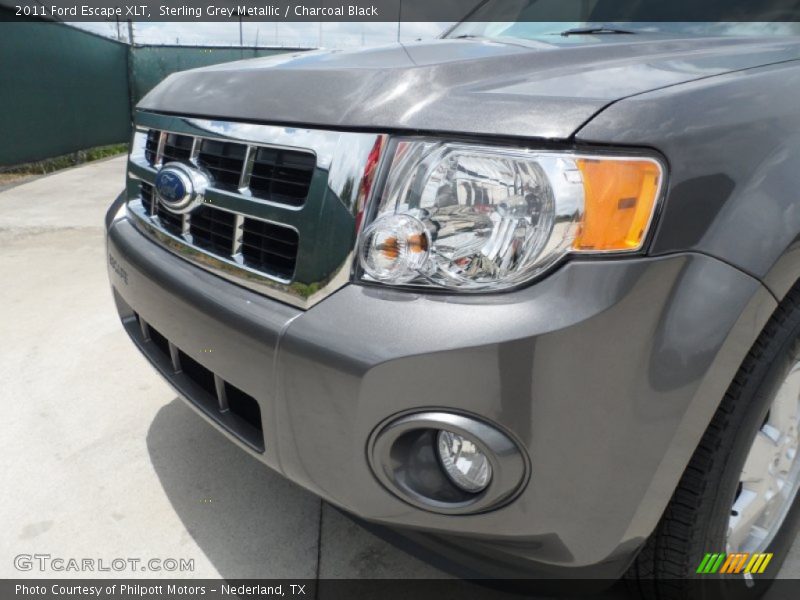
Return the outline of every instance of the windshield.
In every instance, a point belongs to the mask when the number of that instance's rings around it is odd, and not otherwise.
[[[691,15],[691,7],[686,4],[687,0],[674,0],[660,5],[670,10],[655,12],[652,4],[637,2],[631,3],[618,0],[583,0],[579,2],[566,2],[562,0],[488,0],[469,16],[469,21],[461,22],[449,31],[445,37],[469,37],[530,39],[551,35],[557,35],[569,30],[601,27],[606,30],[619,30],[634,33],[728,36],[748,35],[755,36],[773,36],[800,35],[800,22],[680,22],[679,18]],[[622,10],[626,4],[631,10]],[[653,18],[663,19],[656,22]]]

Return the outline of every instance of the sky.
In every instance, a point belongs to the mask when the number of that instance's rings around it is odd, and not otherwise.
[[[278,23],[262,22],[243,22],[242,27],[242,37],[244,46],[275,46],[345,48],[380,45],[398,41],[398,22],[367,23],[341,22],[282,22]],[[140,22],[133,24],[135,43],[152,44],[208,45],[239,46],[239,22]],[[435,38],[451,23],[422,23],[400,22],[400,41]],[[80,22],[68,24],[109,37],[117,39],[117,27],[115,23]],[[119,24],[121,38],[128,42],[127,23]]]

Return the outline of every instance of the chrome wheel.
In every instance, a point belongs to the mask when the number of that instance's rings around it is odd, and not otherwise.
[[[752,443],[741,474],[736,497],[731,509],[726,542],[728,552],[762,552],[769,546],[783,523],[800,487],[800,461],[798,457],[798,420],[800,416],[800,361],[792,368],[779,387],[765,420]]]

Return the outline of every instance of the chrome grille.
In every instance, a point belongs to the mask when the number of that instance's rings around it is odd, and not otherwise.
[[[210,139],[198,139],[192,136],[165,132],[162,146],[160,164],[171,162],[195,163],[212,175],[216,188],[231,191],[243,190],[254,197],[294,206],[301,206],[307,198],[317,158],[312,153],[278,148],[259,147],[250,149],[246,144]],[[145,156],[151,167],[159,164],[158,144],[162,132],[150,130],[147,135]]]
[[[143,207],[148,215],[156,217],[162,228],[171,235],[184,238],[194,246],[221,258],[241,261],[245,266],[281,279],[290,279],[295,268],[299,242],[297,232],[292,229],[251,218],[239,217],[234,213],[208,206],[202,206],[185,216],[174,214],[167,210],[159,203],[154,201],[155,191],[151,184],[140,182],[140,194]]]
[[[301,308],[308,308],[348,282],[356,237],[356,225],[367,200],[365,178],[387,138],[380,134],[330,131],[186,118],[140,112],[137,116],[136,129],[128,167],[128,215],[141,232],[184,259],[223,278]],[[157,172],[169,162],[178,162],[204,172],[209,181],[198,206],[184,214],[171,213],[159,201],[154,188]]]

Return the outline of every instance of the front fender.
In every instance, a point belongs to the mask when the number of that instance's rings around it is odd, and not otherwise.
[[[632,97],[611,105],[577,133],[577,142],[648,146],[661,150],[670,165],[668,188],[650,253],[656,256],[691,250],[713,256],[759,279],[780,300],[800,277],[800,112],[795,95],[800,86],[800,61],[790,61],[709,78]]]

